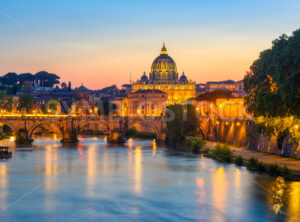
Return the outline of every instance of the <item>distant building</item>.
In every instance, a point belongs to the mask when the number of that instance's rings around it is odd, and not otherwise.
[[[83,86],[83,83],[82,85],[74,90],[74,96],[75,100],[79,100],[85,98],[83,99],[89,100],[89,98],[90,90]]]
[[[196,84],[196,97],[202,93],[206,92],[206,84],[203,84],[199,83],[201,84]]]
[[[33,85],[33,81],[29,81],[27,80],[23,82],[24,90],[24,94],[30,94],[32,91]]]
[[[89,100],[92,106],[96,106],[99,101],[107,99],[110,99],[117,96],[124,94],[125,90],[123,93],[122,91],[118,89],[116,85],[111,85],[113,86],[106,87],[100,90],[98,90],[90,91]]]
[[[164,115],[165,111],[167,105],[168,95],[167,93],[159,90],[138,90],[138,91],[130,93],[128,96],[128,111],[127,115],[130,116],[160,116]]]
[[[122,88],[123,93],[129,94],[130,93],[132,89],[132,85],[130,84],[124,84],[123,83]]]
[[[217,81],[219,82],[213,81],[207,82],[205,85],[205,91],[209,91],[222,90],[227,90],[232,92],[235,97],[243,97],[246,95],[244,91],[243,84],[243,80],[238,81],[236,82],[232,80],[228,80],[224,81]]]
[[[55,91],[53,91],[47,92],[43,91],[41,92],[32,92],[31,94],[35,97],[34,102],[35,105],[39,105],[40,106],[43,104],[45,104],[52,99],[57,100],[60,104],[62,114],[63,113],[69,113],[70,110],[73,102],[74,96],[74,92]]]
[[[83,114],[89,114],[93,112],[93,107],[89,100],[90,96],[90,90],[87,88],[83,86],[83,83],[82,85],[74,90],[74,97],[75,101],[73,103],[72,109],[72,113]]]
[[[193,103],[196,107],[196,110],[199,116],[204,117],[215,117],[232,119],[236,119],[248,117],[250,116],[246,113],[246,110],[244,104],[244,99],[242,98],[230,98],[228,99],[218,99],[217,98],[215,102],[209,101],[200,101],[194,100]]]
[[[231,80],[227,80],[225,81],[221,81],[215,82],[217,81],[211,81],[206,83],[206,89],[209,91],[213,91],[218,89],[222,89],[231,91],[235,91],[236,88],[235,81]]]

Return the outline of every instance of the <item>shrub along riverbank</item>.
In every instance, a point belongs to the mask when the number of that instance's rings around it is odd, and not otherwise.
[[[201,154],[206,157],[211,158],[217,161],[224,163],[233,163],[239,166],[246,166],[248,170],[261,173],[266,173],[271,176],[276,177],[280,176],[287,180],[294,181],[300,181],[300,177],[299,173],[294,172],[287,168],[287,166],[281,167],[276,164],[266,164],[260,161],[254,157],[249,158],[248,160],[239,155],[240,156],[235,156],[231,150],[230,150],[229,146],[225,144],[217,143],[215,147],[212,150],[205,146],[206,142],[198,138],[192,137],[187,137],[184,142],[185,150]]]
[[[131,137],[132,138],[149,139],[156,139],[157,137],[155,133],[151,133],[139,132],[138,131],[135,127],[133,127],[129,129],[128,130],[126,133],[126,137],[129,138]]]

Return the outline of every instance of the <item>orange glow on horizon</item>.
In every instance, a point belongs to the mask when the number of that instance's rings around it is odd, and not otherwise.
[[[46,56],[36,58],[32,55],[25,59],[22,56],[22,61],[18,62],[18,68],[15,61],[8,60],[2,64],[6,64],[5,70],[0,70],[2,74],[12,70],[20,74],[26,70],[33,73],[43,70],[57,74],[61,77],[60,82],[66,82],[71,81],[73,87],[79,87],[82,83],[90,89],[98,89],[116,84],[119,88],[122,84],[130,83],[130,74],[133,81],[140,79],[144,71],[149,74],[152,62],[160,54],[161,43],[154,42],[149,45],[149,43],[140,44],[140,49],[132,51],[132,43],[128,43],[120,48],[116,47],[95,51],[95,49],[85,49],[86,55],[81,55],[75,52],[66,56],[63,52],[58,54],[54,51],[50,50]],[[227,42],[207,40],[205,43],[196,41],[189,44],[184,44],[173,42],[166,43],[168,53],[175,61],[177,65],[179,74],[184,71],[188,78],[200,83],[204,83],[208,81],[218,81],[230,79],[237,81],[242,79],[252,63],[259,56],[259,52],[269,47],[268,45],[257,43],[257,45],[248,45],[241,42],[228,44]],[[48,57],[54,55],[59,57],[50,62]],[[75,48],[84,46],[73,45]],[[32,67],[40,67],[33,70]],[[41,68],[41,64],[46,64],[42,67]]]

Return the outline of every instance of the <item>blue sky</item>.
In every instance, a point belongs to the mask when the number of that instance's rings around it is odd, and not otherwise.
[[[180,72],[185,71],[190,78],[198,82],[229,79],[240,80],[253,61],[259,56],[259,52],[271,46],[271,41],[283,33],[291,34],[294,30],[300,27],[300,1],[255,0],[241,1],[232,0],[216,1],[171,1],[167,0],[161,1],[152,0],[148,1],[122,0],[99,1],[68,0],[62,1],[12,0],[8,1],[0,0],[0,73],[4,74],[10,71],[19,72],[34,72],[45,70],[59,74],[65,82],[71,80],[76,85],[83,83],[91,88],[99,88],[115,83],[119,85],[128,82],[130,72],[135,80],[145,71],[149,73],[152,62],[159,53],[163,40],[167,45],[168,52],[174,59]]]

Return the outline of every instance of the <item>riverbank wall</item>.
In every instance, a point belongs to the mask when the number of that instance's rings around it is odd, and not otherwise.
[[[218,120],[209,119],[201,121],[200,125],[201,131],[201,135],[204,139],[213,141],[218,142],[227,143],[231,145],[246,147],[254,150],[287,156],[295,157],[300,158],[300,145],[295,151],[292,146],[289,140],[288,136],[283,139],[282,147],[278,147],[277,138],[273,136],[266,135],[259,131],[257,126],[253,120]]]

